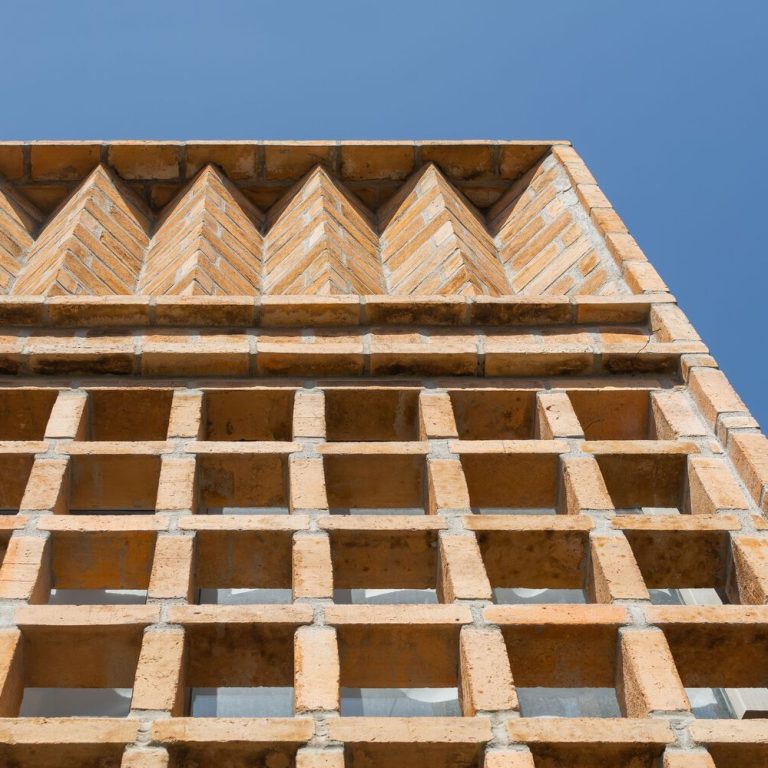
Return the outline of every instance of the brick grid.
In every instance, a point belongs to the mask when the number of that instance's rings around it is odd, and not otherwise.
[[[27,426],[0,445],[4,476],[20,479],[4,489],[0,504],[17,512],[1,518],[7,548],[0,573],[3,624],[0,702],[5,743],[32,744],[44,758],[47,744],[85,761],[99,758],[135,767],[203,764],[210,759],[285,761],[298,750],[297,762],[313,766],[424,760],[467,765],[483,757],[487,766],[595,764],[598,759],[643,766],[663,754],[665,766],[711,765],[706,752],[741,755],[739,765],[758,765],[765,753],[728,752],[761,740],[765,721],[720,723],[693,719],[682,684],[707,684],[694,672],[701,659],[724,665],[742,682],[746,679],[743,637],[754,637],[760,655],[768,589],[768,533],[758,506],[765,504],[765,438],[741,422],[748,415],[716,368],[693,366],[686,386],[667,379],[614,379],[609,391],[597,380],[553,380],[501,389],[478,381],[421,380],[373,385],[303,381],[300,386],[164,385],[160,382],[113,388],[100,384],[4,389]],[[185,687],[198,671],[194,647],[222,634],[277,643],[295,690],[295,718],[265,720],[185,719]],[[332,597],[340,541],[379,540],[387,535],[410,541],[433,536],[439,605],[393,606],[334,605]],[[463,718],[339,718],[339,683],[364,677],[368,654],[385,653],[389,643],[402,660],[380,659],[381,676],[398,685],[414,684],[420,652],[445,656],[436,666],[455,665]],[[291,606],[198,606],[193,600],[205,563],[249,535],[248,542],[269,541],[290,563]],[[133,686],[131,717],[125,720],[14,720],[25,680],[78,680],[80,662],[109,648],[121,658],[111,663],[130,672],[87,672],[91,684]],[[625,720],[540,720],[520,717],[514,680],[548,685],[591,684],[615,686]],[[93,586],[126,542],[142,563],[123,566],[122,576],[143,572],[146,606],[45,606],[53,574]],[[706,608],[650,606],[646,581],[665,567],[678,576],[716,570],[732,605]],[[589,594],[586,606],[493,605],[491,589],[501,568],[516,568],[544,585],[578,584]],[[202,515],[201,498],[216,506],[217,494],[253,493],[253,475],[265,503],[286,504],[289,515]],[[273,440],[223,440],[214,423],[246,412],[249,397],[270,415]],[[473,514],[474,507],[501,507],[505,498],[515,506],[556,506],[557,516]],[[423,506],[424,515],[356,515],[354,506]],[[622,514],[621,507],[679,506],[681,516]],[[41,669],[61,660],[62,644],[72,643],[73,664],[65,674]],[[102,515],[99,506],[146,508],[147,515]],[[221,469],[238,464],[234,485],[221,493]],[[521,399],[510,412],[490,402],[517,393]],[[220,679],[232,678],[233,658],[224,651]],[[550,667],[553,653],[575,672]],[[392,424],[394,396],[405,419]],[[328,514],[332,508],[348,506],[353,515]],[[595,408],[606,417],[593,423]],[[91,514],[65,514],[79,507]]]

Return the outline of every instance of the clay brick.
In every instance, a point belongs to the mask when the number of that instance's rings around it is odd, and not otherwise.
[[[372,146],[368,144],[350,144],[341,144],[341,171],[342,179],[356,180],[361,179],[404,179],[412,172],[414,164],[414,148],[412,144],[408,143]]]
[[[173,395],[168,428],[168,438],[189,438],[198,439],[202,438],[203,424],[202,416],[203,398],[200,392],[186,392],[182,390],[176,390]]]
[[[537,397],[537,419],[538,437],[545,440],[567,437],[583,437],[583,431],[569,398],[565,393],[557,392],[538,392]]]
[[[188,536],[168,535],[162,535],[157,538],[154,552],[152,568],[148,590],[148,598],[152,600],[181,599],[191,602],[193,594],[194,539]]]
[[[265,174],[267,179],[297,180],[313,169],[317,165],[323,165],[330,168],[334,147],[326,143],[318,142],[301,142],[303,143],[267,144],[264,149]]]
[[[517,697],[514,688],[508,655],[502,634],[498,629],[479,629],[472,627],[463,627],[460,636],[460,666],[461,696],[464,716],[472,716],[481,711],[504,710],[514,710],[518,708]]]
[[[325,399],[322,391],[308,392],[299,391],[295,395],[293,417],[293,433],[294,439],[309,438],[325,438],[326,433],[325,410]]]
[[[636,294],[659,292],[666,292],[668,288],[655,269],[650,263],[641,261],[628,261],[623,263],[623,269],[622,274],[629,288]]]
[[[169,756],[167,751],[163,748],[149,747],[138,748],[128,747],[124,753],[120,768],[167,768],[169,763]]]
[[[616,262],[621,267],[624,262],[643,262],[646,258],[644,254],[632,236],[627,233],[617,232],[605,234],[606,246]]]
[[[187,178],[192,178],[202,168],[211,163],[220,167],[232,181],[253,178],[256,172],[256,159],[258,152],[258,146],[252,143],[246,144],[229,143],[225,144],[200,142],[202,143],[188,143],[186,147],[186,170]]]
[[[196,507],[195,488],[195,462],[193,458],[177,458],[166,456],[162,459],[156,504],[156,510],[169,512],[191,510]]]
[[[679,307],[674,304],[654,304],[651,309],[651,325],[659,341],[666,342],[679,340],[690,341],[700,340],[698,335]]]
[[[326,711],[339,710],[339,654],[335,630],[327,627],[300,627],[295,634],[295,652],[296,675],[295,688],[295,708],[297,712]]]
[[[428,464],[429,504],[429,510],[433,515],[444,509],[468,509],[470,505],[470,500],[465,477],[460,462],[452,459],[429,459]]]
[[[22,511],[38,510],[59,513],[67,512],[66,508],[69,484],[68,463],[67,459],[45,459],[35,459],[20,507]]]
[[[703,436],[707,434],[703,424],[682,392],[673,390],[659,390],[651,393],[651,405],[657,438],[663,440],[671,440],[683,437],[692,437]]]
[[[721,370],[713,368],[696,367],[691,370],[688,381],[690,392],[705,419],[713,429],[720,414],[730,412],[746,413],[747,408],[735,392]]]
[[[421,391],[419,398],[420,430],[420,439],[439,438],[457,438],[458,434],[450,398],[447,393],[429,393]]]
[[[522,749],[509,750],[499,749],[487,749],[485,753],[484,762],[484,768],[535,768],[533,756],[530,751]]]
[[[15,717],[18,713],[18,709],[23,694],[22,663],[22,645],[21,634],[17,628],[2,628],[0,632],[0,717]]]
[[[646,630],[622,630],[620,634],[619,651],[618,692],[622,707],[627,717],[648,717],[651,713],[689,711],[689,702],[677,672],[671,652],[663,633],[656,629]]]
[[[765,490],[768,483],[768,442],[763,435],[754,433],[747,433],[743,434],[736,434],[731,437],[729,448],[729,455],[738,473],[756,504],[759,504],[764,512],[768,512],[768,495]]]
[[[667,749],[664,754],[663,763],[663,768],[716,768],[711,756],[707,752],[702,750],[690,751],[673,750]]]
[[[451,602],[457,599],[491,599],[491,587],[486,574],[481,555],[475,536],[471,535],[445,535],[440,537],[440,583],[444,602]]]
[[[305,748],[299,749],[296,755],[296,768],[344,768],[345,763],[344,758],[344,753],[342,749],[330,749],[326,747],[322,749]]]
[[[6,179],[11,181],[19,179],[23,177],[24,173],[23,146],[16,144],[4,143],[0,143],[0,175]]]
[[[612,510],[614,506],[607,489],[597,462],[591,457],[569,457],[563,457],[562,464],[566,511],[570,514],[580,514],[585,510]]]
[[[749,505],[735,478],[724,461],[720,458],[710,457],[692,457],[689,461],[688,483],[689,503],[691,514],[709,515],[730,509],[748,509]]]
[[[144,633],[133,689],[132,702],[132,709],[137,712],[146,711],[163,711],[176,716],[183,715],[184,691],[182,677],[185,654],[184,631],[179,629],[166,629],[158,630],[150,629]]]
[[[290,508],[293,513],[300,513],[305,510],[328,510],[328,500],[323,462],[321,458],[301,459],[293,456],[289,462],[290,484]]]
[[[733,563],[736,577],[739,602],[743,604],[755,604],[760,605],[768,603],[768,541],[757,537],[741,536],[733,536],[732,541],[732,547]]]
[[[111,144],[108,151],[109,163],[122,178],[131,180],[158,179],[175,179],[179,177],[178,149],[179,145],[171,143],[163,144],[136,141],[121,143],[116,142]]]
[[[47,602],[51,579],[49,559],[50,547],[49,538],[15,535],[10,540],[0,571],[0,598],[22,600],[37,603]]]
[[[327,535],[299,536],[294,539],[292,571],[293,575],[293,593],[294,599],[303,598],[331,598],[333,593],[333,572],[329,539]]]
[[[31,166],[31,178],[37,180],[78,181],[86,176],[100,161],[101,146],[97,144],[79,143],[58,144],[33,143],[30,148]]]
[[[83,439],[85,422],[84,415],[87,402],[87,398],[83,393],[62,391],[58,395],[47,424],[45,435],[47,439],[58,438]]]
[[[650,600],[649,594],[629,543],[625,536],[601,535],[592,535],[591,540],[591,567],[590,594],[596,602],[606,603],[621,599],[634,600]]]

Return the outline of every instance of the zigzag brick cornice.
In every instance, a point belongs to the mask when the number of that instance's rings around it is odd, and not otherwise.
[[[387,276],[391,294],[449,295],[505,294],[510,292],[491,239],[480,217],[450,184],[433,164],[429,164],[382,210],[381,256]]]
[[[25,252],[34,245],[34,235],[44,219],[43,215],[30,203],[17,196],[8,184],[0,183],[0,290],[5,291],[21,269]]]
[[[168,294],[209,295],[253,295],[261,292],[261,268],[263,239],[260,232],[264,216],[214,167],[210,165],[204,168],[178,199],[169,204],[153,237],[138,285],[138,293],[153,295]]]
[[[322,167],[317,167],[284,203],[279,203],[271,218],[273,223],[269,231],[265,264],[265,288],[268,293],[314,295],[375,294],[384,292],[383,276],[378,255],[378,245],[371,214],[351,198],[348,193],[333,181]]]
[[[29,254],[27,262],[12,289],[13,294],[51,295],[72,294],[105,295],[133,293],[148,244],[149,214],[124,186],[105,166],[99,165],[46,226]]]
[[[0,192],[0,293],[12,295],[222,295],[544,296],[615,295],[667,291],[573,149],[562,142],[383,142],[209,143],[119,142],[104,144],[82,143],[0,144],[0,169],[7,177]],[[59,204],[35,240],[42,218],[55,202]]]

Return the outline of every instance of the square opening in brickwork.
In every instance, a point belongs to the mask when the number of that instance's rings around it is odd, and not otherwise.
[[[494,600],[497,604],[587,603],[586,577],[589,546],[588,533],[584,531],[554,530],[484,530],[475,532],[486,571],[493,590]]]
[[[232,605],[243,604],[288,603],[292,602],[292,531],[254,530],[201,530],[196,533],[195,580],[199,604],[221,604]]]
[[[555,514],[558,497],[559,455],[555,453],[463,453],[460,458],[468,486],[471,507],[475,513],[527,514]]]
[[[69,508],[71,513],[140,514],[153,513],[156,505],[161,463],[160,456],[135,454],[86,455],[71,455],[69,487],[70,491]]]
[[[501,626],[523,717],[622,717],[622,712],[616,689],[618,627],[612,624],[560,623],[537,624],[521,623]]]
[[[463,741],[453,736],[447,739],[391,742],[365,741],[347,743],[344,748],[345,764],[348,768],[433,768],[472,768],[483,765],[483,745],[475,741]]]
[[[423,514],[425,509],[425,487],[426,463],[424,455],[415,453],[393,454],[325,454],[323,458],[328,502],[331,512],[341,514],[353,512],[357,514],[378,513],[384,511],[388,514]]]
[[[625,529],[624,533],[630,545],[654,604],[685,604],[716,605],[729,602],[727,592],[730,539],[728,531],[706,530],[647,530]]]
[[[653,426],[650,404],[650,391],[642,389],[619,389],[602,388],[598,389],[574,389],[567,392],[587,440],[628,440],[651,439],[653,435]]]
[[[197,456],[197,479],[199,498],[197,513],[202,514],[284,514],[288,512],[288,464],[286,455],[278,454],[257,453],[253,454],[205,454]]]
[[[758,621],[743,623],[732,621],[724,614],[720,622],[714,617],[697,621],[676,621],[672,615],[657,622],[666,636],[674,661],[695,716],[704,719],[734,718],[739,719],[768,718],[768,631],[765,624]],[[679,608],[667,608],[660,611],[677,611]]]
[[[469,440],[486,440],[505,439],[516,440],[533,438],[535,430],[536,394],[535,390],[496,390],[454,390],[449,393],[457,427],[459,438]]]
[[[437,602],[437,530],[346,530],[336,529],[329,531],[333,566],[334,602],[345,604],[420,604]]]
[[[19,510],[34,461],[34,456],[30,454],[12,454],[0,454],[0,514],[16,514]]]
[[[611,741],[596,740],[591,732],[592,726],[587,720],[580,730],[573,730],[574,738],[560,738],[560,729],[553,728],[551,732],[551,741],[539,739],[529,745],[534,759],[530,765],[536,768],[662,768],[665,745],[663,740],[647,742],[627,733],[616,733]]]
[[[215,441],[290,441],[292,436],[292,423],[295,390],[289,389],[273,389],[227,390],[206,390],[203,402],[203,422],[205,426],[205,439]]]
[[[59,605],[96,605],[145,604],[157,535],[154,531],[54,531],[51,535],[51,590],[48,603]]]
[[[9,674],[13,679],[12,694],[5,700],[3,716],[42,717],[88,716],[93,717],[122,717],[128,715],[143,632],[142,626],[103,626],[93,623],[86,626],[68,627],[35,626],[22,628],[21,652],[15,656]]]
[[[615,509],[625,510],[674,513],[686,511],[687,456],[682,453],[618,453],[596,455],[597,461]]]
[[[423,625],[411,624],[354,624],[337,627],[340,659],[341,716],[413,717],[418,716],[461,716],[458,693],[459,637],[460,626],[448,624]]]
[[[331,388],[324,391],[325,404],[327,441],[408,441],[419,440],[418,420],[419,393],[417,389],[370,388],[340,389]]]
[[[293,715],[294,699],[293,695],[294,665],[293,651],[295,626],[289,624],[213,623],[188,625],[186,629],[186,664],[182,675],[188,690],[188,715],[195,717],[276,717]]]
[[[167,436],[173,392],[171,389],[142,389],[95,389],[89,391],[86,413],[85,439],[93,441],[165,441]]]
[[[58,394],[57,390],[49,389],[0,389],[0,440],[4,441],[31,440],[43,440],[47,424],[54,404]]]
[[[241,741],[218,741],[214,739],[199,741],[193,735],[189,741],[175,739],[167,745],[169,756],[168,768],[296,768],[296,754],[302,743],[279,740],[274,742],[254,741],[246,738]]]

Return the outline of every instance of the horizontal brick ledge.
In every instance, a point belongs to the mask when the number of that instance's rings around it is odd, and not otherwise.
[[[313,734],[314,726],[312,719],[298,717],[292,718],[193,718],[174,718],[155,721],[152,727],[151,737],[153,741],[166,744],[220,743],[224,744],[241,743],[245,744],[268,743],[301,743],[309,740]]]
[[[125,718],[105,718],[69,717],[53,718],[26,717],[22,718],[0,718],[0,743],[21,745],[72,744],[126,744],[134,741],[138,733],[139,723]]]
[[[531,744],[558,744],[562,745],[601,744],[663,745],[674,742],[674,736],[669,724],[660,720],[619,718],[556,718],[543,719],[531,718],[516,719],[507,721],[506,726],[510,739]]]
[[[346,717],[329,720],[328,725],[330,739],[351,743],[403,744],[446,743],[483,743],[491,739],[491,726],[490,719],[484,717],[462,718],[448,717],[442,718],[434,717],[405,718],[401,717]]]

